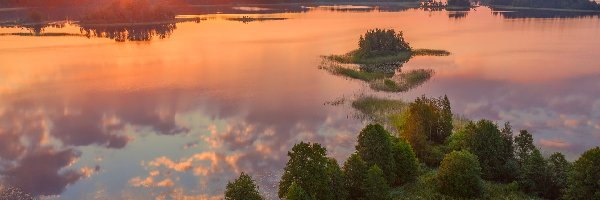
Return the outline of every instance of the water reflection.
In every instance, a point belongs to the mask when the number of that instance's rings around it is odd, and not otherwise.
[[[600,17],[600,14],[593,12],[582,12],[560,11],[538,10],[518,10],[496,9],[492,9],[494,16],[500,16],[507,19],[520,19],[543,18],[596,18]]]
[[[156,37],[163,39],[168,38],[176,28],[176,23],[161,23],[157,24],[151,24],[129,25],[80,25],[80,29],[83,35],[89,38],[94,37],[107,38],[112,39],[118,42],[133,41],[149,41]]]
[[[453,12],[448,12],[448,17],[454,19],[462,19],[466,18],[469,13],[468,11],[464,12],[466,11],[451,11]]]
[[[66,21],[50,22],[29,22],[25,21],[27,22],[10,22],[0,23],[0,28],[16,28],[25,29],[29,31],[29,34],[19,34],[21,35],[42,36],[48,36],[47,34],[43,34],[44,30],[47,28],[64,28],[66,23],[68,23]]]

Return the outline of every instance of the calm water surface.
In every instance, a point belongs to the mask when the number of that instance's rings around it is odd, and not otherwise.
[[[67,24],[64,28],[46,28],[43,33],[70,33],[46,37],[14,36],[29,30],[17,28],[0,28],[0,173],[3,182],[52,199],[147,199],[157,197],[172,199],[195,198],[200,199],[221,198],[226,183],[244,170],[258,180],[261,190],[271,198],[276,198],[277,182],[287,159],[287,151],[298,141],[320,142],[327,147],[328,153],[342,162],[353,150],[357,133],[367,123],[356,118],[348,102],[339,106],[325,105],[326,102],[344,98],[350,101],[358,95],[371,94],[410,101],[421,95],[433,96],[448,95],[455,113],[474,119],[487,118],[499,122],[510,121],[516,129],[527,129],[534,134],[536,144],[546,153],[561,151],[573,159],[587,149],[600,144],[600,23],[598,16],[579,17],[549,14],[541,17],[515,13],[493,12],[487,7],[468,12],[387,11],[347,7],[342,9],[312,8],[296,13],[244,15],[285,19],[243,22],[227,19],[242,16],[230,14],[202,15],[207,21],[176,23],[176,29],[165,32],[163,40],[158,36],[143,42],[118,42],[114,39],[82,36],[79,27]],[[405,64],[403,70],[423,68],[436,70],[433,79],[410,92],[398,94],[374,93],[362,82],[333,76],[318,68],[321,55],[340,54],[356,48],[359,35],[372,28],[391,28],[402,30],[413,47],[449,50],[453,55],[446,57],[417,57]],[[264,11],[256,8],[242,8],[251,11]]]

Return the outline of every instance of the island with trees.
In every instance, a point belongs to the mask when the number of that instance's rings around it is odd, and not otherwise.
[[[404,92],[420,85],[430,79],[433,74],[433,70],[427,69],[418,69],[406,72],[400,71],[402,65],[415,56],[447,56],[451,54],[447,51],[443,50],[425,49],[414,49],[405,40],[402,32],[397,32],[392,29],[375,29],[367,31],[364,35],[360,37],[358,44],[359,48],[342,55],[335,55],[323,56],[323,60],[319,68],[326,70],[333,74],[364,81],[368,83],[372,89],[379,91],[394,92]]]

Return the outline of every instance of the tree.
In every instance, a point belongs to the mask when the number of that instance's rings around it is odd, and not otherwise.
[[[389,196],[389,186],[384,176],[383,172],[377,165],[373,165],[368,171],[365,181],[365,195],[366,199],[371,200],[386,200],[390,199]]]
[[[307,195],[305,191],[294,182],[293,182],[289,188],[285,196],[285,199],[288,200],[305,200],[310,199],[310,196]]]
[[[367,165],[358,154],[354,153],[348,158],[344,164],[343,169],[346,179],[346,190],[348,191],[350,200],[357,200],[364,199],[365,195],[364,186],[364,181],[366,178],[367,173],[369,169]]]
[[[446,155],[442,161],[436,177],[438,182],[437,189],[440,193],[450,196],[461,198],[469,198],[478,197],[482,194],[483,188],[483,183],[480,174],[481,174],[481,170],[477,156],[467,151],[464,150],[460,151],[454,151]]]
[[[571,163],[567,161],[564,155],[558,152],[556,152],[549,157],[547,161],[548,165],[548,169],[550,174],[551,180],[552,183],[550,187],[549,192],[545,197],[549,199],[558,199],[563,196],[564,191],[567,186],[567,181],[568,173],[571,169]]]
[[[408,43],[404,40],[402,32],[397,33],[392,29],[373,29],[367,31],[364,36],[361,36],[359,40],[359,50],[357,51],[359,57],[366,58],[381,56],[393,55],[405,51],[410,51],[411,49]]]
[[[465,141],[453,141],[452,143],[465,146],[459,147],[460,148],[468,150],[477,156],[482,170],[482,177],[487,180],[503,182],[511,182],[516,176],[517,166],[514,158],[512,138],[509,134],[510,130],[510,126],[508,123],[503,130],[505,133],[501,132],[496,124],[488,120],[481,120],[476,123],[471,122],[467,124],[456,139],[461,139]]]
[[[600,199],[600,147],[595,147],[583,153],[580,158],[575,161],[573,165],[572,169],[568,176],[568,184],[565,194],[564,198],[569,200],[582,199]]]
[[[518,162],[521,166],[533,152],[536,148],[534,144],[533,143],[533,138],[531,134],[526,130],[521,130],[519,134],[519,135],[514,138],[514,142],[515,146],[514,147],[516,155],[515,155]]]
[[[545,196],[549,191],[551,183],[550,175],[548,170],[548,166],[545,160],[538,149],[534,149],[531,155],[526,159],[521,167],[521,171],[519,175],[519,179],[517,182],[520,188],[525,192],[539,196]]]
[[[438,133],[439,131],[439,139],[441,143],[445,142],[445,141],[451,134],[454,127],[453,126],[453,114],[451,110],[451,107],[450,102],[447,96],[448,95],[444,95],[443,100],[441,97],[439,100],[441,105],[439,106],[441,109],[440,120],[439,124],[440,127]]]
[[[415,154],[412,149],[409,143],[402,139],[398,138],[394,138],[393,151],[395,166],[395,173],[397,176],[395,183],[395,185],[401,185],[411,181],[415,180],[418,174],[418,161]]]
[[[367,166],[371,166],[375,165],[379,166],[385,175],[386,180],[391,184],[395,180],[396,176],[394,172],[395,167],[392,143],[391,138],[391,134],[387,131],[381,125],[377,124],[369,124],[362,130],[358,136],[358,144],[356,145],[356,149],[358,154],[367,164]]]
[[[326,157],[326,149],[317,143],[306,143],[303,142],[296,144],[288,154],[289,158],[280,181],[278,194],[279,198],[284,198],[288,191],[290,186],[295,182],[300,188],[302,188],[311,199],[321,199],[325,198],[329,199],[333,199],[331,192],[332,188],[330,173],[329,174],[331,162],[329,158]]]
[[[409,104],[408,109],[403,113],[401,118],[393,123],[400,132],[401,136],[409,142],[419,159],[430,166],[437,166],[443,157],[444,152],[440,152],[439,148],[434,147],[443,145],[451,134],[453,127],[452,123],[453,121],[450,103],[447,97],[441,98],[428,98],[424,96],[418,98],[413,102]]]
[[[225,196],[225,200],[260,200],[265,199],[259,194],[258,187],[256,185],[254,180],[248,175],[242,172],[238,179],[233,182],[229,182],[226,187]]]
[[[346,185],[346,181],[345,176],[343,172],[334,158],[329,158],[329,162],[327,166],[327,174],[329,178],[329,185],[331,197],[330,199],[333,200],[346,200],[348,197],[348,191],[345,187]]]

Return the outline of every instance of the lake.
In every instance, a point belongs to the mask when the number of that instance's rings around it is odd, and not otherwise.
[[[71,23],[46,27],[33,34],[30,29],[11,27],[0,28],[0,173],[4,182],[17,185],[51,199],[147,199],[158,197],[169,199],[206,199],[221,198],[226,184],[244,171],[252,175],[268,198],[275,200],[278,181],[287,160],[287,150],[300,141],[318,142],[326,146],[329,154],[341,162],[353,151],[357,134],[368,122],[357,117],[349,102],[362,95],[373,95],[411,101],[422,95],[438,97],[447,94],[455,114],[472,119],[488,118],[501,124],[509,120],[515,130],[528,129],[545,155],[559,150],[573,160],[586,150],[600,144],[600,19],[598,14],[543,12],[504,12],[482,7],[467,12],[429,11],[392,7],[336,6],[276,8],[247,6],[231,8],[197,7],[183,10],[180,17],[194,19],[166,26],[124,31],[118,28],[83,29]],[[449,50],[453,54],[445,57],[415,57],[403,65],[402,70],[433,69],[435,73],[430,81],[405,93],[373,92],[366,83],[332,75],[318,68],[322,55],[341,54],[356,48],[359,36],[371,28],[393,28],[401,31],[413,47]],[[0,15],[10,19],[14,11],[2,11]],[[343,101],[342,105],[331,105],[331,101]]]

